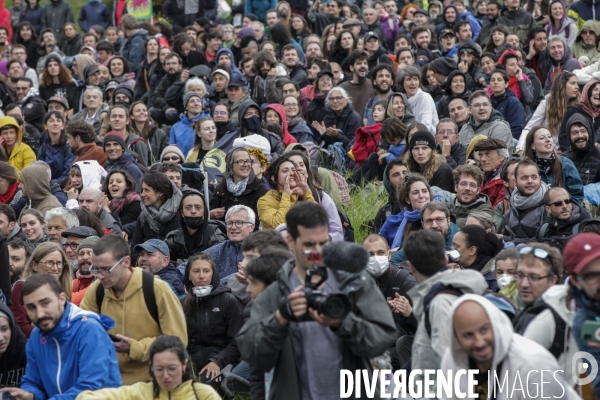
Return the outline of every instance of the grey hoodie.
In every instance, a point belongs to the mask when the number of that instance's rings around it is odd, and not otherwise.
[[[514,147],[512,134],[509,123],[504,119],[501,113],[493,109],[488,120],[479,126],[476,125],[473,116],[470,117],[468,123],[464,124],[460,131],[459,142],[466,146],[467,146],[476,135],[483,135],[500,140],[506,143],[508,150]]]

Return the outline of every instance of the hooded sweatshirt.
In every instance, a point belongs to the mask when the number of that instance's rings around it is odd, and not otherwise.
[[[62,206],[56,197],[52,195],[50,191],[48,175],[45,167],[40,165],[32,165],[22,170],[21,175],[21,180],[24,190],[25,196],[29,201],[30,208],[36,209],[44,215],[50,209]]]
[[[544,88],[545,93],[549,93],[552,85],[556,77],[560,72],[565,71],[573,72],[573,71],[581,68],[581,64],[577,59],[573,58],[571,52],[571,48],[565,45],[563,40],[564,50],[564,54],[561,60],[557,61],[551,58],[551,67],[548,72]]]
[[[564,157],[572,161],[584,185],[592,183],[600,182],[600,150],[595,144],[591,122],[582,114],[576,113],[569,118],[566,125],[567,132],[570,132],[571,127],[576,123],[584,126],[588,132],[588,139],[584,149],[579,150],[571,140],[570,142],[571,146],[568,152],[564,153]]]
[[[14,146],[11,152],[6,151],[6,146],[3,146],[9,157],[8,162],[20,172],[26,167],[36,160],[36,156],[31,147],[24,143],[23,142],[23,133],[13,117],[5,116],[0,118],[0,131],[4,126],[11,125],[17,130],[17,138]]]
[[[460,98],[466,101],[467,103],[471,93],[467,86],[467,79],[465,74],[458,70],[456,70],[451,72],[446,79],[447,85],[446,83],[445,94],[440,100],[437,105],[437,113],[439,119],[445,118],[449,118],[449,104],[453,99]],[[452,79],[456,76],[462,76],[464,83],[464,89],[463,93],[457,96],[453,94],[451,87]]]
[[[600,138],[595,134],[600,128],[600,107],[594,109],[591,104],[590,97],[595,86],[600,83],[600,82],[592,78],[584,87],[581,93],[581,99],[580,104],[573,105],[568,107],[563,117],[558,137],[559,147],[563,152],[569,150],[571,146],[570,141],[570,132],[567,127],[567,123],[573,114],[581,114],[588,119],[591,125],[590,138],[593,142],[598,142]]]
[[[393,109],[393,101],[394,97],[398,96],[402,97],[405,108],[404,116],[400,120],[406,125],[407,125],[415,121],[415,118],[410,104],[405,94],[400,92],[394,92],[390,94],[390,95],[387,101],[386,112],[386,117],[390,117],[394,116]]]
[[[245,122],[243,117],[248,109],[248,108],[253,107],[260,111],[260,107],[253,100],[249,100],[242,103],[239,108],[238,113],[238,119],[237,123],[240,128],[239,133],[239,137],[245,137],[254,133],[258,134],[269,140],[271,148],[271,153],[276,153],[279,155],[283,154],[284,150],[284,146],[282,140],[279,136],[272,133],[262,128],[259,128],[258,132],[250,132],[246,126]],[[285,111],[283,114],[285,115]]]
[[[501,400],[518,398],[522,399],[530,397],[524,393],[556,393],[557,398],[568,399],[576,399],[580,398],[572,387],[572,382],[567,380],[559,364],[552,354],[537,343],[518,334],[513,332],[513,328],[508,316],[491,302],[482,296],[471,294],[465,294],[456,300],[449,311],[444,316],[440,316],[446,326],[445,330],[451,333],[454,329],[454,315],[458,307],[468,301],[476,302],[483,308],[489,319],[493,334],[494,342],[491,346],[493,353],[491,371],[495,371],[498,382],[509,382],[503,389],[497,389],[495,399]],[[455,371],[472,368],[473,359],[467,353],[454,335],[449,335],[449,347],[442,358],[441,369]],[[453,393],[457,393],[469,389],[466,375],[459,378]],[[539,366],[543,365],[545,370],[556,371],[547,379]],[[515,382],[520,389],[518,393],[523,393],[515,396],[513,391]],[[452,399],[456,397],[442,396],[442,399]],[[482,371],[482,375],[487,376],[487,372]],[[527,379],[521,378],[527,375]]]
[[[589,20],[584,23],[579,30],[575,41],[573,45],[571,46],[572,50],[572,54],[574,58],[578,59],[581,57],[586,57],[590,60],[587,63],[588,66],[595,63],[600,60],[600,53],[597,49],[597,40],[590,45],[586,45],[583,41],[582,35],[581,34],[583,30],[596,32],[596,37],[600,36],[600,21]]]
[[[10,308],[0,301],[0,315],[5,314],[7,318],[11,333],[10,341],[4,353],[0,358],[0,387],[20,387],[22,377],[25,373],[25,368],[27,364],[26,346],[27,340],[17,324]]]
[[[102,181],[107,175],[107,173],[101,165],[95,160],[88,161],[82,161],[74,163],[73,166],[77,166],[81,170],[82,186],[79,192],[84,189],[90,187],[101,190],[102,186]],[[69,199],[67,203],[66,207],[70,209],[78,209],[78,199]]]
[[[245,81],[241,72],[237,66],[235,58],[233,52],[228,48],[222,48],[217,51],[215,56],[214,63],[216,64],[220,56],[225,54],[229,57],[231,61],[230,68],[232,73],[231,80],[239,79],[240,80]]]
[[[560,3],[564,9],[563,15],[560,21],[558,21],[559,27],[555,28],[555,23],[557,22],[551,14],[549,15],[550,23],[546,27],[547,36],[549,41],[556,36],[562,39],[568,47],[573,47],[574,58],[578,58],[575,54],[576,52],[573,46],[577,37],[579,36],[581,32],[577,32],[577,25],[571,18],[567,17],[567,8],[562,0],[552,0],[550,3],[548,8],[550,9],[554,3]]]
[[[297,143],[297,141],[288,131],[287,117],[283,106],[279,104],[269,104],[263,111],[263,120],[266,121],[266,114],[269,109],[274,110],[279,115],[280,119],[280,124],[282,128],[283,132],[283,137],[282,142],[283,140],[284,147],[286,147],[292,143]]]

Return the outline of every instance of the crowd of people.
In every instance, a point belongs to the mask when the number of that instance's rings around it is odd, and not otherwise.
[[[600,4],[588,0],[466,1],[343,0],[233,1],[229,18],[221,0],[163,1],[157,20],[139,21],[127,12],[126,0],[115,1],[111,10],[99,0],[90,0],[76,16],[67,1],[14,0],[11,7],[0,6],[0,392],[16,399],[219,399],[233,390],[255,400],[339,400],[341,370],[378,370],[381,383],[394,371],[478,369],[476,386],[469,388],[467,379],[455,381],[455,391],[472,389],[478,398],[541,398],[550,392],[557,399],[600,399],[600,379],[590,360],[582,370],[574,361],[581,350],[600,362],[600,195],[600,21]],[[527,375],[521,394],[505,393],[493,376],[512,382]],[[353,204],[362,192],[378,191],[377,204]],[[542,370],[551,370],[555,381],[545,382]],[[430,384],[423,373],[411,385]],[[348,216],[369,214],[367,222]]]

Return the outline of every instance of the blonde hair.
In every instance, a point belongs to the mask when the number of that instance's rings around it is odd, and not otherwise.
[[[38,272],[33,269],[33,263],[37,263],[49,254],[59,250],[63,263],[63,267],[59,278],[62,288],[68,299],[70,301],[72,297],[72,281],[71,268],[66,255],[62,247],[56,243],[52,242],[45,242],[38,246],[27,261],[23,270],[22,277],[25,280]]]

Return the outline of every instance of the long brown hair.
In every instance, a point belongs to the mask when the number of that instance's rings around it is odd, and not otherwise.
[[[567,99],[566,92],[566,86],[569,80],[576,75],[568,71],[563,71],[557,75],[553,84],[549,95],[546,101],[546,118],[548,122],[548,129],[553,136],[557,136],[564,116],[568,107],[572,105],[579,104],[581,95],[578,90],[576,98],[572,99]]]
[[[136,101],[129,107],[129,111],[128,113],[130,121],[129,125],[129,129],[142,138],[146,141],[148,140],[150,135],[151,129],[151,123],[153,122],[150,115],[148,107],[145,102],[141,101]],[[138,130],[137,123],[132,119],[134,107],[141,104],[145,106],[148,114],[148,118],[141,130]]]
[[[399,187],[397,193],[397,198],[402,210],[406,209],[410,211],[415,211],[412,207],[407,201],[410,192],[411,186],[415,183],[420,182],[424,183],[427,188],[429,192],[430,197],[430,201],[433,200],[433,194],[430,186],[427,180],[421,175],[417,173],[411,173],[406,176],[405,180]],[[404,232],[404,239],[412,232],[413,226],[416,228],[420,226],[420,222],[414,223],[409,221],[406,225]]]
[[[58,63],[59,69],[59,74],[58,76],[60,85],[67,85],[71,83],[72,79],[71,74],[68,68],[62,63]],[[48,72],[48,66],[42,71],[40,86],[47,87],[53,84],[53,79]]]
[[[524,156],[530,158],[531,160],[535,160],[535,151],[531,148],[535,138],[535,134],[541,129],[548,129],[541,126],[537,126],[532,128],[528,135],[526,139]],[[563,187],[562,174],[562,163],[559,154],[554,150],[555,160],[552,169],[552,173],[554,176],[554,186],[559,187]],[[542,171],[539,172],[542,173]]]
[[[66,255],[62,247],[56,243],[52,242],[45,242],[36,247],[36,248],[28,260],[23,270],[22,278],[26,279],[37,273],[33,268],[33,263],[39,263],[42,258],[56,251],[60,252],[63,264],[63,266],[59,280],[61,283],[62,288],[69,301],[72,297],[72,285],[71,268]]]

